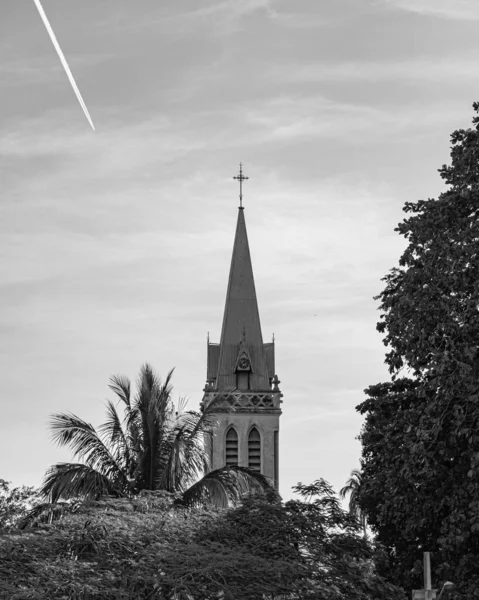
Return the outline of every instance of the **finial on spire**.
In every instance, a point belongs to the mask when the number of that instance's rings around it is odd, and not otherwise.
[[[275,336],[273,332],[272,337],[272,341],[274,344],[275,340]]]
[[[240,187],[240,196],[239,194],[240,202],[240,207],[238,208],[242,209],[242,185],[243,181],[247,180],[250,178],[248,177],[243,175],[242,168],[242,163],[240,163],[240,171],[238,176],[234,176],[233,179],[239,181]]]

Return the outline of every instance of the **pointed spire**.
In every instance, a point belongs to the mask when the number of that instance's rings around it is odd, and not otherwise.
[[[245,345],[251,358],[251,389],[269,389],[269,379],[265,356],[252,266],[247,235],[243,207],[239,208],[238,217],[230,270],[221,336],[217,383],[218,388],[234,385],[236,380],[235,369],[239,351],[240,343]]]

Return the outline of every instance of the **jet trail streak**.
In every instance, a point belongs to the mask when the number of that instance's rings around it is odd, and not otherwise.
[[[82,108],[85,115],[93,130],[95,129],[87,108],[83,100],[67,62],[45,13],[39,0],[33,0],[41,17],[47,31],[54,47],[58,55],[73,89]]]

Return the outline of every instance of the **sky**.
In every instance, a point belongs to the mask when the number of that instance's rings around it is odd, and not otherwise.
[[[135,379],[143,362],[149,362],[163,377],[174,366],[174,400],[186,395],[190,409],[198,409],[206,377],[206,336],[219,341],[237,213],[239,161],[245,165],[244,204],[264,341],[276,340],[276,367],[283,395],[280,437],[280,492],[289,499],[293,484],[324,478],[338,491],[359,464],[361,448],[358,437],[363,420],[354,408],[365,399],[364,389],[389,377],[384,361],[386,351],[376,327],[382,279],[397,264],[406,242],[393,230],[404,217],[403,203],[436,196],[445,188],[436,170],[449,161],[451,132],[471,126],[473,101],[479,100],[479,3],[475,0],[151,0],[46,0],[42,3],[96,127],[92,131],[74,94],[32,0],[3,0],[0,33],[0,367],[1,378],[0,477],[17,485],[39,485],[48,465],[71,458],[69,451],[52,445],[48,424],[51,413],[70,411],[97,426],[103,421],[110,375],[122,374]]]

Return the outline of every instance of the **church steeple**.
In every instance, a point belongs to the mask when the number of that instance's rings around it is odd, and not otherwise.
[[[244,210],[241,206],[239,209],[227,290],[225,307],[220,342],[218,371],[216,379],[218,388],[231,387],[236,387],[236,367],[240,349],[241,340],[249,355],[251,362],[251,372],[249,384],[249,389],[262,390],[270,389],[270,379],[275,373],[268,373],[264,349],[258,306],[244,214]]]
[[[240,201],[226,296],[220,343],[213,343],[207,338],[207,380],[202,406],[203,411],[207,406],[215,417],[216,423],[208,442],[211,455],[211,467],[215,469],[235,464],[260,471],[272,480],[277,488],[279,468],[279,418],[282,412],[280,407],[282,394],[278,386],[279,380],[275,372],[274,342],[263,343],[258,306],[242,201],[242,183],[245,179],[240,164],[240,175],[234,178],[240,182]]]

